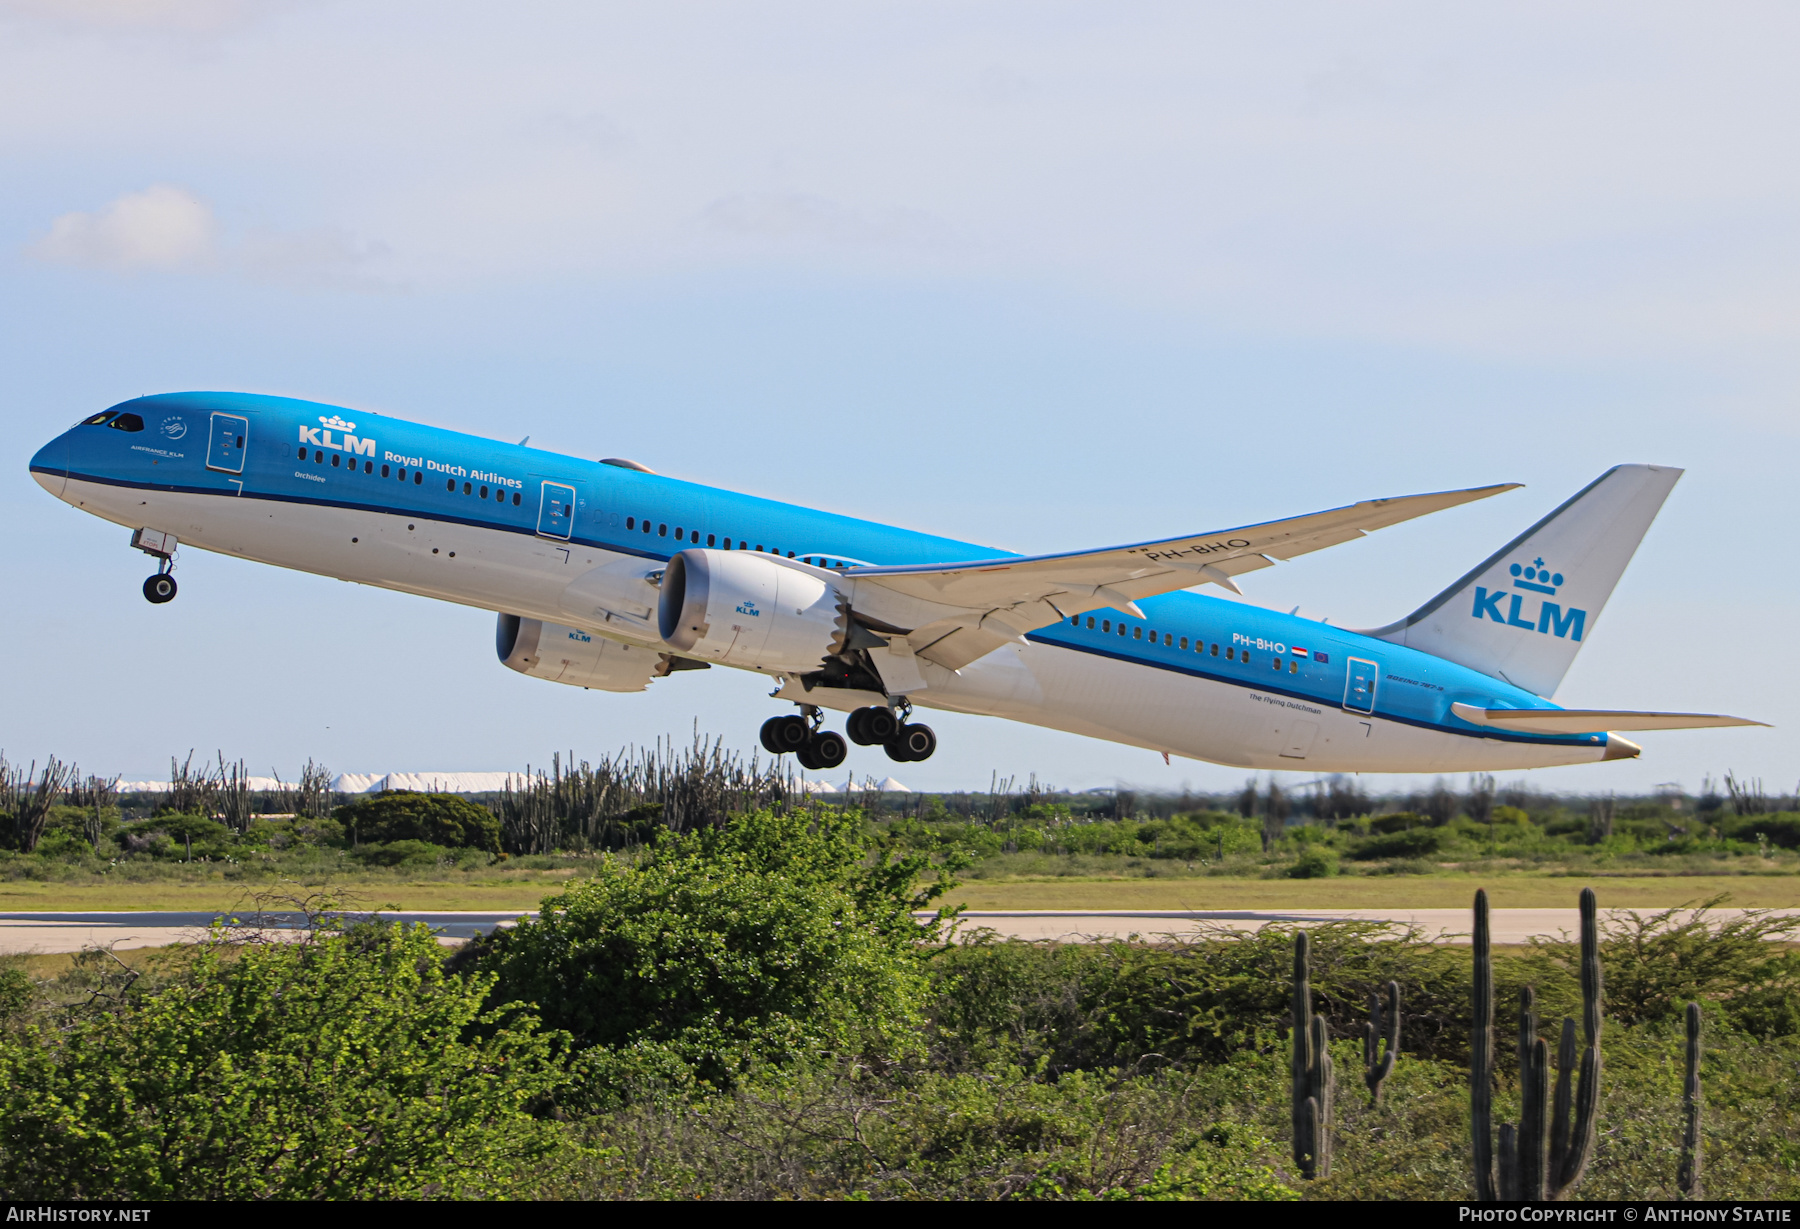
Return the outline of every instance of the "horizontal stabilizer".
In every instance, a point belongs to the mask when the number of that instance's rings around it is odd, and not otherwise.
[[[1458,702],[1452,704],[1452,711],[1458,717],[1473,724],[1522,732],[1551,735],[1569,735],[1601,732],[1707,728],[1739,726],[1762,726],[1766,723],[1725,715],[1619,710],[1507,709],[1489,709]]]

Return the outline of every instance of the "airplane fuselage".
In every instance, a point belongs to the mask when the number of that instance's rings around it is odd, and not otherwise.
[[[1003,557],[1007,552],[600,463],[318,403],[246,394],[192,393],[141,398],[114,407],[112,419],[75,427],[41,450],[31,464],[35,480],[64,501],[111,522],[173,533],[186,546],[552,623],[654,651],[664,650],[654,610],[628,601],[595,604],[572,596],[572,583],[601,569],[661,565],[690,547],[760,552],[834,571],[861,564],[905,565]],[[1547,737],[1474,727],[1451,712],[1454,701],[1486,708],[1545,707],[1540,697],[1441,658],[1325,624],[1183,590],[1142,600],[1143,619],[1116,610],[1094,611],[1035,631],[957,671],[924,664],[924,687],[909,694],[918,706],[1006,718],[1191,758],[1254,769],[1317,772],[1435,772],[1499,770],[1588,762],[1636,753],[1632,743],[1600,733]],[[867,692],[800,686],[788,671],[763,670],[782,682],[781,697],[846,711],[869,701]]]

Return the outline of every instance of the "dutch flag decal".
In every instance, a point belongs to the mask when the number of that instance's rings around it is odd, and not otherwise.
[[[1301,647],[1295,646],[1290,649],[1291,655],[1298,658],[1307,658],[1309,655],[1308,650]]]

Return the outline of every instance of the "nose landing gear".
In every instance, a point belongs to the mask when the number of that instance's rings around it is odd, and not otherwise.
[[[173,600],[179,588],[172,575],[172,560],[179,544],[175,535],[145,527],[135,531],[130,542],[133,547],[157,558],[159,562],[157,573],[146,579],[142,587],[145,598],[153,604],[163,604]]]
[[[160,571],[145,580],[142,587],[145,598],[153,604],[162,604],[171,601],[176,595],[178,588],[176,581],[169,573]]]

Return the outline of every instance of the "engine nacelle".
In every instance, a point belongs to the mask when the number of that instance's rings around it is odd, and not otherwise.
[[[848,625],[847,601],[825,577],[760,553],[689,549],[672,557],[662,580],[657,627],[665,642],[683,655],[730,665],[799,674],[817,671],[826,658],[842,650]]]
[[[625,644],[570,627],[502,613],[497,620],[496,648],[503,665],[530,676],[575,686],[622,692],[645,691],[662,656],[653,649]]]

